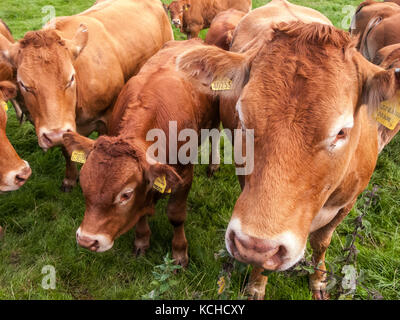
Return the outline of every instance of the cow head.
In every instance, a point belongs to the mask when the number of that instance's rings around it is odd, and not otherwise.
[[[385,70],[370,63],[357,52],[348,34],[331,26],[296,22],[288,25],[283,23],[273,30],[272,41],[260,40],[260,46],[255,50],[243,53],[226,52],[214,47],[192,50],[181,55],[177,60],[177,67],[208,86],[217,79],[232,79],[232,90],[218,93],[223,99],[229,98],[237,101],[236,108],[242,129],[254,129],[254,171],[245,177],[245,186],[235,206],[226,234],[226,246],[230,253],[238,260],[271,270],[284,270],[294,265],[303,255],[308,235],[322,226],[317,216],[327,201],[338,188],[349,168],[349,164],[356,151],[361,136],[361,121],[371,121],[372,129],[377,125],[371,115],[381,101],[391,99],[400,87],[400,70]],[[376,139],[371,142],[363,157],[370,156],[369,168],[364,168],[368,180],[374,168],[377,155]],[[369,108],[371,114],[360,112],[361,108]],[[347,186],[350,192],[357,186]]]
[[[27,109],[35,126],[40,147],[46,150],[54,146],[62,144],[62,134],[68,131],[75,131],[76,127],[75,120],[75,111],[77,100],[77,86],[78,76],[74,67],[74,63],[88,42],[88,32],[86,27],[81,25],[72,40],[63,39],[56,30],[50,29],[28,32],[23,39],[13,44],[0,37],[0,51],[17,70],[17,81]]]
[[[6,101],[16,96],[16,89],[15,85],[7,81],[2,81],[0,84],[0,154],[0,192],[14,191],[18,189],[27,181],[31,174],[31,170],[27,162],[22,160],[17,154],[6,136],[7,108]]]
[[[160,177],[165,177],[166,186],[165,190],[174,191],[182,181],[173,168],[167,165],[156,163],[149,164],[146,160],[146,156],[141,147],[135,145],[128,140],[112,137],[100,137],[96,142],[75,133],[65,133],[64,138],[66,147],[69,153],[78,150],[85,152],[87,159],[80,173],[80,182],[86,202],[86,209],[83,221],[76,235],[78,244],[92,251],[101,252],[108,250],[112,247],[115,239],[135,226],[141,217],[154,213],[154,206],[153,197],[157,195],[153,187],[155,180]]]
[[[183,24],[183,17],[185,12],[189,9],[191,5],[189,0],[179,0],[177,1],[173,1],[168,7],[169,12],[170,12],[172,24],[178,28],[182,28]]]

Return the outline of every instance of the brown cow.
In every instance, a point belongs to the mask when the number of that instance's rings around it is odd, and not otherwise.
[[[0,84],[0,193],[3,192],[18,190],[27,181],[31,174],[31,170],[28,163],[20,158],[12,146],[6,135],[7,109],[8,108],[5,102],[15,97],[17,89],[14,84],[8,81],[1,81]]]
[[[397,3],[395,4],[400,5],[400,0],[384,0],[384,2],[388,2]]]
[[[201,30],[210,27],[212,21],[218,13],[231,8],[247,13],[251,10],[252,6],[251,0],[178,0],[172,2],[169,6],[165,6],[165,9],[170,12],[172,24],[179,28],[181,32],[187,35],[188,39],[197,38]]]
[[[225,50],[229,50],[231,43],[233,39],[233,34],[236,27],[245,14],[244,12],[234,9],[230,9],[220,13],[214,18],[208,31],[205,39],[205,43],[219,47]]]
[[[308,236],[313,250],[313,261],[320,269],[325,270],[324,258],[334,230],[349,212],[360,194],[366,187],[374,170],[379,152],[388,141],[384,141],[378,131],[379,125],[371,116],[380,105],[381,101],[392,99],[400,88],[400,70],[385,70],[369,62],[356,50],[354,42],[347,33],[327,24],[302,22],[298,21],[270,26],[265,19],[264,32],[260,32],[257,42],[250,31],[252,26],[260,31],[261,17],[273,14],[272,8],[276,9],[274,20],[278,22],[281,15],[286,22],[289,15],[303,19],[295,7],[286,1],[274,0],[269,5],[255,10],[244,18],[237,28],[232,50],[236,47],[236,39],[250,43],[247,53],[227,52],[215,47],[190,50],[178,58],[178,69],[185,70],[196,79],[202,79],[202,85],[208,85],[216,79],[232,79],[232,90],[220,92],[222,110],[236,114],[237,123],[230,122],[232,117],[220,114],[225,128],[254,129],[254,169],[252,173],[243,177],[245,187],[236,203],[226,234],[226,245],[230,253],[237,259],[255,266],[250,279],[249,294],[256,298],[264,298],[266,279],[261,270],[287,270],[303,257]],[[315,299],[327,298],[325,272],[317,271],[310,277],[310,286]]]
[[[364,1],[359,5],[353,18],[351,24],[350,31],[353,36],[359,36],[359,41],[356,48],[360,49],[362,37],[367,26],[371,19],[378,17],[380,17],[383,19],[387,18],[395,14],[400,12],[400,7],[394,3],[386,3],[371,1]]]
[[[130,77],[138,72],[145,61],[160,49],[165,42],[173,39],[173,33],[167,16],[159,0],[110,0],[101,2],[82,13],[73,16],[57,18],[41,30],[27,33],[23,39],[14,44],[0,39],[0,50],[17,69],[18,83],[23,96],[29,118],[35,126],[39,144],[44,150],[62,144],[63,133],[71,131],[86,135],[94,131],[102,133],[106,132],[107,118],[112,112],[111,108],[124,84]],[[70,162],[64,148],[62,148],[67,161],[66,177],[62,186],[64,191],[68,191],[76,184],[78,173],[75,165]]]
[[[395,44],[393,45],[387,46],[379,50],[375,56],[373,63],[379,65],[383,68],[385,69],[396,68],[400,68],[400,42],[399,44]]]
[[[175,57],[188,49],[202,49],[205,45],[195,39],[182,42],[170,42],[157,54],[147,62],[138,75],[129,80],[119,96],[115,106],[110,127],[110,136],[100,137],[96,142],[73,133],[65,133],[64,138],[66,147],[71,154],[75,150],[85,151],[88,156],[87,161],[81,169],[80,182],[86,201],[86,209],[84,219],[76,234],[78,244],[93,251],[100,252],[110,249],[113,245],[115,239],[136,225],[135,252],[142,255],[149,246],[150,232],[146,217],[154,214],[156,201],[165,193],[171,192],[167,208],[167,215],[174,228],[174,236],[172,242],[173,257],[176,263],[186,267],[188,262],[187,243],[184,231],[184,222],[186,218],[186,203],[193,179],[193,163],[183,164],[179,158],[176,165],[159,163],[145,153],[153,143],[147,140],[148,132],[153,129],[161,129],[166,135],[166,144],[163,148],[171,160],[169,138],[175,139],[173,132],[169,132],[170,121],[176,121],[177,135],[184,129],[192,129],[199,134],[201,129],[217,128],[219,124],[218,103],[195,87],[187,78],[184,73],[175,70]],[[164,179],[164,190],[158,191],[152,189],[156,179]],[[178,142],[178,150],[184,142]]]
[[[365,30],[362,38],[360,47],[360,51],[369,61],[373,61],[375,58],[375,56],[380,49],[387,46],[395,44],[400,43],[400,32],[399,28],[400,16],[400,9],[398,13],[384,19],[380,16],[371,19],[367,26]]]

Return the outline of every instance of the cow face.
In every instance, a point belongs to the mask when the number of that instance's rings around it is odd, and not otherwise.
[[[178,28],[181,28],[183,25],[183,20],[184,12],[188,10],[191,6],[188,0],[177,0],[179,1],[174,1],[167,7],[170,12],[172,24]]]
[[[77,84],[78,78],[74,66],[75,61],[88,42],[87,28],[81,24],[73,40],[62,39],[56,31],[51,29],[45,29],[33,32],[28,32],[22,40],[14,44],[8,43],[3,39],[0,43],[0,50],[16,69],[18,84],[31,118],[35,126],[40,147],[46,150],[54,146],[62,144],[62,134],[68,131],[75,131],[75,111],[77,100]]]
[[[237,100],[236,108],[242,129],[254,129],[254,170],[252,174],[245,176],[245,186],[236,204],[226,234],[226,247],[236,259],[270,270],[284,270],[295,264],[303,255],[309,233],[327,224],[337,211],[354,199],[356,190],[369,179],[375,165],[377,154],[376,123],[364,108],[369,108],[370,114],[384,100],[391,99],[399,88],[400,72],[386,71],[369,63],[356,51],[347,33],[327,25],[294,23],[289,25],[283,24],[275,29],[272,41],[244,54],[227,52],[214,48],[198,49],[185,53],[177,59],[178,68],[189,73],[208,86],[216,79],[232,79],[232,90],[221,93],[222,98],[227,97]],[[350,170],[350,162],[357,153],[364,160],[363,165],[346,186],[341,183]],[[360,152],[358,142],[362,136],[371,143]],[[367,129],[362,129],[362,125],[371,128],[372,133],[366,133]],[[330,206],[325,208],[328,199],[334,199]]]
[[[66,133],[64,137],[66,149],[71,153],[75,150],[83,150],[88,156],[87,161],[82,168],[80,175],[80,182],[86,202],[86,209],[83,221],[76,235],[78,244],[92,251],[101,252],[108,250],[112,247],[115,239],[135,226],[141,217],[154,213],[154,204],[153,199],[157,194],[153,188],[153,184],[158,177],[165,177],[166,185],[166,190],[174,191],[182,180],[170,166],[156,163],[150,165],[146,160],[146,156],[140,151],[141,149],[130,142],[119,138],[101,137],[95,143],[89,139],[80,136],[75,133]]]
[[[15,85],[7,81],[2,81],[0,84],[0,192],[14,191],[18,189],[27,181],[31,174],[31,170],[27,162],[20,159],[16,152],[7,138],[5,130],[6,130],[7,114],[6,110],[7,108],[6,101],[16,96],[16,89]]]

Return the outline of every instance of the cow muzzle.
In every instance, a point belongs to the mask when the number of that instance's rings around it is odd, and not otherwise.
[[[39,131],[38,138],[39,145],[42,149],[46,151],[51,148],[57,146],[62,145],[63,143],[63,136],[65,133],[73,131],[73,129],[71,128],[57,129],[53,130],[49,130],[41,128]]]
[[[181,25],[181,20],[179,19],[172,19],[172,24],[177,27],[180,27]]]
[[[19,169],[17,170],[11,171],[4,175],[4,178],[3,185],[0,185],[0,192],[4,192],[13,191],[17,190],[24,185],[31,175],[32,171],[28,163],[29,162],[23,161],[24,165]]]
[[[288,269],[300,260],[304,253],[304,248],[297,240],[291,232],[285,233],[272,239],[263,239],[254,237],[247,234],[243,233],[240,227],[240,222],[235,221],[231,222],[225,235],[226,246],[228,251],[236,260],[269,270],[275,271],[276,270],[282,271]]]
[[[113,247],[114,241],[111,240],[108,236],[101,234],[89,234],[81,231],[81,227],[77,231],[76,236],[76,240],[79,246],[94,252],[103,252],[107,251]]]

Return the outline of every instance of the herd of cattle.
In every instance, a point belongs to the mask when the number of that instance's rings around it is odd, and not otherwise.
[[[6,137],[7,101],[11,101],[20,120],[26,117],[35,127],[39,145],[44,150],[60,145],[66,160],[66,174],[62,186],[63,191],[70,191],[77,183],[78,171],[72,155],[80,154],[84,159],[79,179],[86,202],[84,218],[76,234],[77,244],[95,252],[102,252],[112,248],[115,239],[135,226],[135,253],[142,256],[149,246],[151,233],[147,219],[154,214],[156,201],[168,194],[167,216],[174,228],[172,251],[176,264],[188,265],[188,246],[184,230],[186,203],[193,179],[193,165],[179,163],[175,165],[148,160],[145,153],[151,143],[145,139],[149,129],[160,128],[168,135],[169,121],[176,121],[178,130],[219,128],[220,122],[226,129],[254,129],[254,170],[250,175],[238,176],[242,191],[235,205],[225,238],[227,250],[236,259],[254,266],[247,288],[249,297],[263,300],[267,279],[263,270],[286,270],[298,262],[303,255],[308,239],[313,250],[313,262],[324,270],[325,253],[335,229],[347,215],[370,180],[379,154],[400,129],[400,33],[396,27],[400,17],[400,1],[365,1],[358,7],[349,32],[335,28],[326,16],[312,9],[277,0],[251,11],[251,0],[177,0],[166,6],[159,0],[99,0],[89,9],[75,16],[57,18],[38,31],[29,31],[20,41],[15,41],[6,25],[0,22],[0,192],[17,190],[30,178],[31,170],[27,162],[20,159]],[[327,299],[325,272],[317,271],[309,277],[314,299]],[[172,21],[191,40],[174,42],[168,11]],[[231,85],[225,90],[213,91],[213,82],[226,79]],[[210,27],[205,42],[197,38],[200,30]],[[87,138],[94,130],[102,135],[95,141]]]

